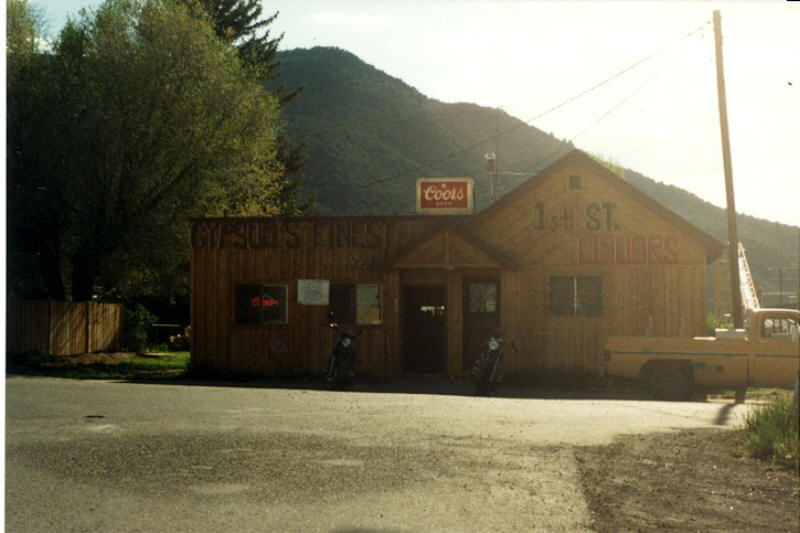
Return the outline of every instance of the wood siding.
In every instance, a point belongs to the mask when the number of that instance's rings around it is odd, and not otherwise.
[[[399,354],[400,340],[396,333],[399,322],[395,312],[399,287],[397,278],[390,276],[385,268],[386,261],[404,245],[443,221],[437,217],[392,219],[367,217],[337,218],[306,217],[279,220],[287,234],[287,240],[264,248],[241,247],[227,242],[207,247],[208,239],[224,239],[219,236],[231,222],[224,219],[208,220],[194,224],[194,245],[192,259],[192,287],[193,369],[203,373],[273,375],[320,374],[328,360],[337,335],[328,326],[328,307],[297,304],[297,279],[323,279],[342,284],[380,284],[383,289],[383,324],[377,325],[342,324],[346,327],[365,331],[358,341],[360,372],[377,377],[388,377],[403,371],[401,366],[394,367],[387,353]],[[241,325],[234,322],[233,295],[236,286],[247,284],[282,284],[287,286],[288,324],[258,325]],[[361,236],[354,241],[354,228],[370,228],[371,242]],[[237,222],[248,228],[261,221]]]
[[[72,303],[49,300],[45,301],[15,300],[11,299],[7,301],[7,353],[16,354],[31,350],[58,355],[69,355],[99,351],[118,351],[122,332],[122,304],[89,302]]]
[[[485,212],[469,225],[476,237],[490,243],[502,253],[517,257],[521,267],[517,272],[505,272],[502,285],[503,295],[502,330],[505,337],[515,340],[520,347],[519,354],[509,355],[509,371],[520,373],[547,372],[597,374],[601,368],[601,355],[608,335],[703,335],[705,330],[705,277],[706,249],[672,221],[655,212],[576,163],[562,166],[534,189],[508,198],[502,208]],[[599,317],[553,317],[549,313],[550,278],[555,276],[601,276],[603,281],[603,311]],[[571,176],[580,177],[580,188],[570,189]]]
[[[500,279],[501,333],[519,346],[519,354],[508,353],[505,372],[519,375],[551,373],[598,375],[603,348],[608,335],[645,335],[686,336],[701,335],[705,332],[706,259],[722,249],[720,244],[635,190],[579,152],[544,171],[479,215],[468,217],[319,217],[264,219],[201,219],[193,222],[192,288],[193,368],[201,372],[265,375],[290,374],[321,374],[336,337],[328,327],[328,307],[297,304],[297,279],[322,279],[337,283],[377,283],[383,287],[383,324],[372,326],[347,326],[365,331],[358,343],[361,374],[387,379],[404,374],[402,307],[403,286],[444,286],[446,303],[446,365],[449,376],[463,377],[463,288],[465,278],[494,278]],[[288,291],[288,324],[275,325],[237,325],[234,320],[234,290],[238,284],[286,284]],[[602,281],[602,307],[597,316],[552,316],[550,308],[551,277],[599,277]]]

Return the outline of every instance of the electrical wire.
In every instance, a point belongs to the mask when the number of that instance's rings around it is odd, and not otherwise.
[[[649,82],[657,76],[660,72],[656,72],[651,75],[624,98],[606,111],[605,113],[595,120],[585,128],[567,140],[569,146],[565,147],[560,147],[543,158],[539,159],[536,165],[537,169],[530,173],[512,173],[515,175],[526,175],[531,176],[536,174],[539,169],[549,164],[552,157],[557,154],[560,156],[561,151],[565,152],[572,149],[571,146],[574,141],[594,127],[626,103],[645,87]],[[489,189],[484,189],[475,192],[476,197],[487,193]]]
[[[446,161],[480,146],[500,136],[525,126],[564,106],[601,87],[643,64],[660,55],[677,43],[707,28],[710,23],[707,22],[701,26],[683,35],[654,52],[630,65],[617,73],[596,84],[551,107],[528,120],[521,121],[517,124],[500,132],[452,152],[440,158],[429,161],[424,164],[407,171],[372,181],[367,186],[376,185],[404,177]]]

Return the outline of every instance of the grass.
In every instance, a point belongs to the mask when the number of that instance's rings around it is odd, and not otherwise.
[[[60,377],[78,379],[158,379],[182,377],[188,372],[190,356],[188,351],[172,352],[144,353],[128,359],[114,360],[107,360],[99,362],[85,362],[77,358],[32,352],[27,352],[9,360],[7,365],[8,373]]]
[[[749,454],[753,457],[765,460],[769,460],[780,466],[800,473],[800,445],[798,429],[798,412],[794,408],[791,395],[777,395],[773,401],[764,405],[756,407],[745,419],[745,431],[747,438],[746,446]]]

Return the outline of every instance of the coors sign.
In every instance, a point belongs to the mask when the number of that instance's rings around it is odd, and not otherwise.
[[[472,191],[473,181],[469,178],[419,178],[417,182],[417,211],[421,213],[448,214],[456,214],[471,213],[473,208]]]

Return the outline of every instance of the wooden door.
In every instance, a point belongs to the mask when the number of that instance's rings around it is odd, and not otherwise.
[[[498,278],[487,278],[485,279],[465,279],[463,295],[463,337],[464,341],[463,360],[463,369],[469,369],[480,355],[483,344],[493,335],[500,335],[500,290]]]
[[[405,372],[415,374],[446,373],[446,313],[445,286],[403,286],[403,349],[405,364]]]

